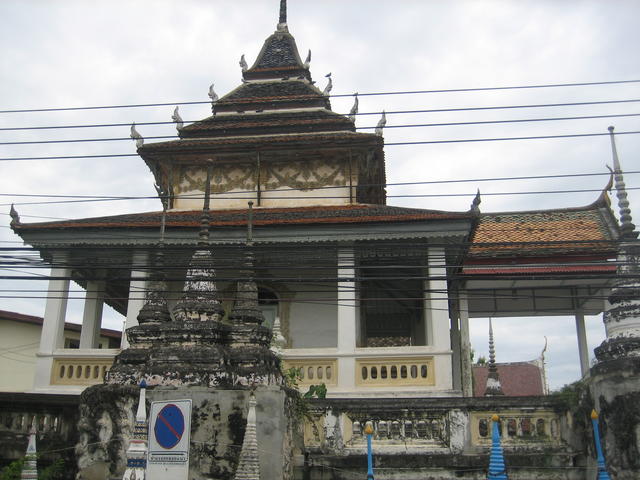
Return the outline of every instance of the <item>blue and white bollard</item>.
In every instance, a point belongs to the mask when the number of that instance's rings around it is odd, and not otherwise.
[[[367,462],[368,466],[367,475],[367,480],[374,480],[373,468],[372,447],[372,440],[373,428],[371,422],[367,422],[364,431],[367,437]]]
[[[508,480],[504,458],[499,429],[499,417],[495,413],[492,417],[492,444],[490,456],[489,470],[488,473],[487,480]]]
[[[595,409],[593,409],[591,415],[594,435],[594,439],[597,455],[597,459],[598,471],[596,479],[599,480],[611,480],[606,468],[604,456],[602,450],[601,443],[598,420],[598,415]]]

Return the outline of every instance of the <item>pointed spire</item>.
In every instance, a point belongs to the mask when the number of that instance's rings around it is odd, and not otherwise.
[[[501,441],[499,425],[499,416],[495,414],[491,418],[492,424],[492,442],[487,480],[508,480],[506,469]]]
[[[287,31],[287,1],[285,0],[280,0],[279,21],[278,20],[277,30],[280,31]]]
[[[30,433],[25,458],[20,477],[21,480],[38,480],[37,458],[36,437],[35,417],[30,429]]]
[[[208,162],[206,173],[205,187],[203,209],[201,219],[201,228],[199,234],[198,246],[209,246],[209,226],[210,220],[209,213],[210,199],[211,185],[212,167],[211,162]]]
[[[151,273],[145,297],[145,302],[138,315],[137,318],[139,324],[154,324],[172,321],[168,308],[166,297],[166,286],[164,272],[164,239],[166,219],[166,209],[164,201],[161,220],[160,237],[156,252],[155,264]]]
[[[144,480],[146,475],[146,462],[148,450],[148,424],[146,410],[146,382],[143,380],[140,384],[139,399],[133,434],[126,452],[127,464],[122,480]]]
[[[257,442],[256,425],[257,425],[256,416],[256,406],[257,402],[253,393],[251,393],[248,407],[247,422],[238,465],[235,473],[234,480],[260,480],[260,471],[259,454]]]
[[[489,317],[489,358],[487,382],[485,392],[485,396],[499,396],[504,395],[502,390],[495,359],[495,351],[493,334],[492,323],[492,319]]]
[[[224,310],[220,301],[217,288],[216,277],[212,253],[209,249],[209,226],[210,222],[209,209],[212,169],[211,162],[208,162],[205,184],[204,203],[198,242],[198,248],[192,257],[186,276],[182,296],[175,306],[173,311],[176,321],[220,321],[224,315]]]
[[[253,203],[251,200],[248,204],[247,229],[247,235],[245,253],[244,269],[240,274],[241,278],[238,280],[236,290],[236,299],[232,310],[229,315],[229,320],[235,323],[263,324],[264,316],[259,308],[258,293],[258,288],[254,280],[254,258],[252,249],[253,243]]]
[[[618,203],[620,216],[621,235],[623,239],[634,239],[638,237],[638,232],[635,231],[635,226],[632,222],[631,211],[629,207],[629,203],[622,171],[618,157],[614,134],[614,126],[608,127],[610,135],[614,167],[614,174],[616,193],[618,199]]]

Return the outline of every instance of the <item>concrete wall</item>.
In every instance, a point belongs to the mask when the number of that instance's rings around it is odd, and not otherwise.
[[[296,293],[290,307],[289,324],[289,330],[291,348],[317,348],[324,347],[337,348],[337,311],[335,285],[313,286],[314,292],[304,293]],[[297,287],[290,284],[290,289],[294,291]]]

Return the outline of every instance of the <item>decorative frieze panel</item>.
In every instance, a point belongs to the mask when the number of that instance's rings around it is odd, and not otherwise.
[[[555,412],[548,410],[542,410],[523,413],[515,411],[499,412],[500,419],[499,430],[504,445],[547,444],[551,443],[556,444],[560,442],[560,418]],[[472,444],[479,446],[489,446],[491,442],[491,417],[496,412],[473,412],[471,416],[471,424]]]
[[[284,188],[288,188],[305,191],[330,186],[344,186],[348,184],[348,166],[343,160],[332,160],[324,159],[308,161],[306,160],[281,163],[272,163],[266,165],[263,185],[266,190],[274,190]]]
[[[215,165],[212,169],[211,192],[215,194],[229,192],[235,190],[255,191],[257,183],[258,174],[256,166],[251,164],[242,164],[238,165]],[[199,191],[204,193],[206,180],[206,171],[202,166],[181,167],[178,184],[177,193]]]

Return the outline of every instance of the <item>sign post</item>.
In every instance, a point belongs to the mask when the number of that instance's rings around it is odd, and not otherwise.
[[[190,399],[182,400],[158,401],[151,403],[149,427],[149,451],[147,465],[147,477],[156,480],[188,480],[191,418],[192,403]]]

